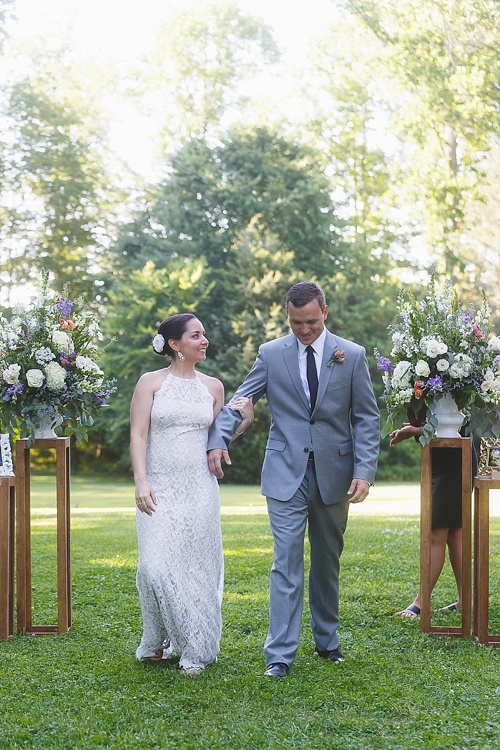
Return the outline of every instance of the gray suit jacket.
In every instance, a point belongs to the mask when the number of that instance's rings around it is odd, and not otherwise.
[[[306,470],[309,451],[314,450],[316,471],[321,497],[327,505],[347,500],[347,491],[353,477],[373,483],[377,466],[380,439],[379,424],[379,413],[371,382],[364,348],[327,331],[316,404],[312,414],[300,379],[297,340],[294,334],[262,344],[252,369],[234,395],[252,397],[254,403],[266,394],[272,418],[262,471],[262,495],[284,501],[289,500],[300,486]],[[227,447],[241,419],[240,414],[225,406],[214,423],[208,442],[208,449]],[[346,354],[345,362],[326,365],[336,348],[344,350]]]

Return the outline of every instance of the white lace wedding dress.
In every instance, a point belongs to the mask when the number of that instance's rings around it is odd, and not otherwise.
[[[220,503],[218,482],[208,469],[206,451],[208,430],[213,419],[213,398],[200,379],[181,379],[169,373],[154,397],[146,459],[148,479],[156,495],[157,505],[152,517],[137,510],[137,527],[139,554],[137,585],[143,621],[143,636],[136,654],[140,660],[153,655],[168,643],[180,656],[180,667],[204,667],[216,660],[222,630],[221,605],[223,586],[223,559],[220,523]]]

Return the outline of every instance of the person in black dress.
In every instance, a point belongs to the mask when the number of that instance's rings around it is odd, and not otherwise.
[[[443,608],[450,611],[460,610],[462,605],[462,491],[461,450],[454,448],[441,448],[432,452],[431,480],[432,515],[431,546],[431,591],[432,591],[443,569],[447,546],[449,552],[449,556],[457,587],[457,601]],[[393,431],[390,435],[390,445],[393,446],[402,441],[412,437],[417,440],[423,434],[423,427],[417,424],[405,423],[401,429]],[[421,594],[420,588],[412,603],[397,614],[403,617],[415,617],[420,614]]]

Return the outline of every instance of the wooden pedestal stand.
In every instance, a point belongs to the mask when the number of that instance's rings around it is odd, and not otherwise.
[[[435,438],[421,450],[421,512],[420,535],[420,575],[421,597],[420,630],[426,633],[437,633],[442,635],[466,637],[471,634],[471,606],[472,602],[471,575],[472,554],[471,533],[472,456],[471,438]],[[442,448],[455,448],[461,450],[462,494],[462,532],[463,536],[462,569],[462,613],[461,627],[439,627],[431,625],[431,531],[432,513],[431,488],[432,451]],[[460,465],[457,461],[457,471]]]
[[[500,480],[480,476],[475,478],[474,483],[474,611],[473,634],[479,643],[500,647],[500,635],[492,635],[488,633],[489,610],[489,489],[500,489]]]
[[[14,530],[15,508],[15,478],[1,476],[0,481],[0,640],[13,635],[14,621]]]
[[[31,572],[30,497],[30,449],[27,444],[27,440],[18,440],[16,447],[16,496],[17,590],[17,634],[41,635],[67,632],[71,626],[70,538],[70,438],[35,439],[30,448],[42,449],[55,449],[56,455],[57,546],[57,582],[58,616],[57,625],[32,626]]]

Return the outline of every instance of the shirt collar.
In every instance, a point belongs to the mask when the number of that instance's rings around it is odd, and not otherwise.
[[[320,335],[311,345],[317,355],[322,358],[326,337],[326,326]],[[302,343],[297,339],[298,348],[299,356],[304,354],[307,346]]]

